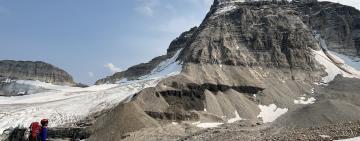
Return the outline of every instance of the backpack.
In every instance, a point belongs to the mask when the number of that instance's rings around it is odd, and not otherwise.
[[[36,139],[40,133],[41,127],[39,123],[40,122],[33,122],[32,124],[31,122],[30,129],[30,137],[28,138]]]

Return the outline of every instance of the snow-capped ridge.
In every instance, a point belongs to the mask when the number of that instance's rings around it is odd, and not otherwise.
[[[174,55],[174,56],[160,63],[156,68],[152,70],[150,74],[139,77],[138,80],[149,79],[157,78],[161,77],[165,77],[179,74],[182,70],[182,62],[178,61],[177,60],[182,50],[183,49],[179,49]]]

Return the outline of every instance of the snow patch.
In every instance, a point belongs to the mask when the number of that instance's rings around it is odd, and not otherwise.
[[[312,88],[311,90],[311,94],[314,94],[315,92],[315,88]]]
[[[337,141],[360,141],[360,137],[356,137],[354,138],[345,139],[339,140],[334,140]]]
[[[237,8],[235,5],[229,5],[222,7],[217,10],[215,14],[223,14],[233,10]]]
[[[315,59],[321,64],[325,67],[325,71],[326,71],[328,75],[322,78],[322,83],[326,83],[324,84],[331,82],[337,75],[341,75],[345,77],[354,78],[360,78],[360,72],[357,70],[345,64],[340,64],[342,61],[330,54],[329,55],[333,56],[333,61],[334,59],[337,63],[336,65],[322,50],[320,51],[313,51],[315,55]],[[348,73],[341,69],[340,67],[350,72],[351,74]]]
[[[215,122],[211,123],[202,123],[199,121],[200,122],[191,123],[194,125],[201,128],[214,128],[219,126],[225,123],[219,123]]]
[[[16,94],[18,95],[25,95],[26,93],[26,91],[21,91]]]
[[[299,97],[298,100],[294,100],[294,104],[302,104],[303,105],[314,104],[316,100],[314,97],[309,98],[305,99],[307,98],[304,96],[303,97]]]
[[[329,139],[332,138],[328,135],[318,135],[323,139]]]
[[[281,109],[283,108],[278,108],[275,104],[271,104],[268,106],[264,105],[260,105],[258,106],[261,111],[259,115],[256,117],[261,118],[262,118],[263,122],[266,123],[275,121],[276,119],[287,112],[288,110],[287,108]]]
[[[235,113],[233,114],[235,114],[235,118],[232,118],[228,120],[228,123],[234,123],[234,122],[242,120],[242,119],[239,115],[237,111],[235,109]]]

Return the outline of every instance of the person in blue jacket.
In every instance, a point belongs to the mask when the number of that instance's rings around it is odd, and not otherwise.
[[[42,141],[46,141],[47,137],[48,128],[47,130],[48,123],[48,119],[42,119],[41,122],[42,128],[41,126],[40,136],[40,140]]]

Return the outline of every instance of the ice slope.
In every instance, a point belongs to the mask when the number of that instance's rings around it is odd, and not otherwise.
[[[180,73],[182,69],[182,64],[179,60],[178,62],[177,59],[180,54],[182,50],[183,49],[179,49],[172,58],[170,58],[160,63],[150,74],[141,77],[138,79],[143,79],[156,78],[170,76],[175,75]]]
[[[336,76],[340,74],[344,77],[355,78],[360,78],[360,71],[357,69],[360,65],[360,63],[357,62],[344,55],[337,54],[328,50],[327,47],[325,40],[321,39],[318,34],[317,38],[319,39],[320,45],[322,49],[318,51],[313,50],[314,55],[316,60],[325,67],[325,71],[327,72],[327,76],[323,77],[322,79],[322,83],[327,83],[333,80]]]
[[[177,62],[176,60],[181,50],[179,50],[175,56],[163,62],[155,69],[154,69],[150,75],[145,76],[133,81],[127,81],[117,84],[111,84],[97,85],[86,88],[81,88],[55,85],[36,81],[27,81],[21,80],[16,83],[20,83],[48,89],[49,91],[41,93],[15,97],[0,97],[0,134],[3,134],[4,130],[15,127],[25,127],[29,126],[31,122],[38,121],[44,118],[49,118],[49,127],[54,127],[79,121],[94,113],[111,108],[122,102],[126,102],[136,93],[147,87],[154,87],[163,79],[167,77],[179,74],[182,69],[181,63]]]
[[[347,55],[340,54],[332,51],[328,51],[332,54],[336,56],[342,60],[343,62],[344,63],[351,67],[355,69],[360,70],[360,58],[345,56]]]

